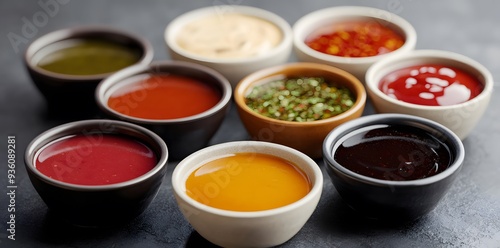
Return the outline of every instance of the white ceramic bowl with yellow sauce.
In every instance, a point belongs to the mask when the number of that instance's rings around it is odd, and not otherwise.
[[[292,238],[302,228],[314,211],[319,201],[323,186],[323,175],[318,165],[310,158],[297,150],[278,144],[256,141],[236,141],[210,146],[192,154],[180,162],[176,167],[172,176],[173,191],[179,207],[184,216],[198,233],[210,242],[223,247],[269,247],[281,244]],[[303,171],[310,181],[311,190],[304,197],[290,204],[280,207],[267,210],[255,211],[234,211],[219,209],[200,203],[186,194],[186,181],[192,172],[208,162],[218,158],[230,155],[235,153],[257,153],[273,155],[291,162]],[[230,187],[229,183],[222,185],[217,184],[216,187]]]
[[[355,76],[363,82],[366,71],[372,64],[387,57],[392,55],[403,54],[414,49],[416,45],[417,35],[413,26],[407,21],[401,17],[395,14],[385,10],[370,7],[352,6],[343,6],[322,9],[309,13],[298,20],[293,26],[293,36],[294,50],[299,61],[306,62],[320,63],[334,66],[347,71]],[[351,57],[335,56],[317,51],[309,47],[305,42],[308,37],[312,34],[331,25],[350,21],[367,21],[377,23],[385,27],[388,27],[400,35],[404,40],[404,44],[399,48],[391,52],[374,56],[366,57]]]
[[[221,5],[201,8],[182,14],[169,23],[165,30],[164,37],[170,57],[175,60],[181,60],[201,64],[219,71],[232,83],[233,87],[245,76],[260,69],[284,63],[289,59],[292,47],[292,29],[288,22],[276,14],[262,9],[246,6],[233,6]]]

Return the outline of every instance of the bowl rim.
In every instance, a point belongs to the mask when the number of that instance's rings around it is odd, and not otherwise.
[[[162,124],[185,123],[208,117],[217,113],[222,110],[229,104],[232,97],[232,87],[228,80],[218,72],[208,67],[190,62],[178,61],[171,61],[164,60],[160,61],[154,61],[149,64],[138,64],[123,69],[106,78],[99,83],[95,91],[95,96],[97,104],[101,110],[108,114],[130,122],[141,124]],[[161,67],[166,67],[170,68],[181,67],[191,70],[200,71],[209,75],[215,79],[220,87],[222,92],[220,99],[217,104],[207,110],[197,114],[181,118],[163,119],[150,119],[135,117],[123,114],[109,107],[107,103],[108,98],[105,97],[107,91],[124,80],[131,77],[146,73],[150,70],[156,73],[171,72],[169,71],[162,71]]]
[[[243,111],[252,116],[265,121],[279,124],[285,126],[297,127],[300,126],[315,126],[327,123],[335,122],[347,118],[358,111],[360,108],[364,108],[366,102],[367,96],[366,90],[360,80],[348,72],[339,68],[324,64],[304,62],[292,62],[259,70],[243,78],[237,85],[234,92],[234,98],[237,105]],[[270,74],[282,72],[287,69],[301,69],[304,68],[313,71],[323,71],[342,77],[347,83],[343,83],[343,85],[349,85],[356,89],[352,92],[356,95],[356,100],[351,108],[341,114],[320,120],[301,122],[280,120],[264,116],[255,112],[246,105],[244,100],[247,93],[253,86],[257,82],[262,81],[269,77]]]
[[[311,57],[332,63],[357,65],[370,64],[387,57],[398,54],[402,54],[413,49],[416,45],[417,35],[415,28],[405,19],[395,14],[388,11],[372,7],[356,6],[340,6],[321,9],[308,13],[295,22],[293,26],[293,41],[294,45],[297,49]],[[405,41],[402,47],[388,53],[367,57],[345,57],[326,54],[315,50],[311,48],[304,43],[305,37],[318,28],[318,23],[327,21],[333,24],[337,18],[355,18],[357,17],[362,18],[372,19],[389,23],[399,28],[403,33]]]
[[[114,190],[133,186],[149,179],[156,175],[167,167],[167,163],[169,154],[167,146],[163,140],[157,135],[151,131],[135,124],[116,120],[92,119],[66,123],[47,130],[35,137],[28,145],[25,152],[24,161],[29,174],[32,174],[40,180],[55,187],[76,191],[89,192],[93,192]],[[54,179],[44,174],[37,170],[34,161],[39,151],[52,142],[61,138],[69,136],[78,133],[86,128],[95,128],[97,127],[101,128],[95,133],[108,134],[122,134],[127,131],[146,136],[158,145],[160,152],[157,164],[148,172],[140,176],[123,182],[101,185],[86,185],[70,183]],[[106,126],[114,128],[111,130],[104,130]],[[126,136],[132,136],[129,134],[124,134]],[[142,141],[137,136],[136,139]]]
[[[431,120],[421,117],[404,114],[377,114],[364,116],[342,124],[331,131],[326,137],[323,143],[323,157],[326,166],[337,171],[343,175],[353,180],[359,181],[365,184],[382,187],[390,186],[399,187],[409,187],[429,185],[445,179],[449,177],[459,170],[462,166],[465,158],[465,150],[462,142],[456,134],[443,125]],[[334,160],[334,150],[337,142],[354,131],[364,127],[380,124],[390,124],[395,123],[414,126],[425,126],[437,132],[448,139],[456,148],[456,155],[454,160],[447,169],[441,172],[432,176],[420,179],[401,181],[393,181],[374,178],[356,173],[344,167]]]
[[[287,21],[277,14],[267,10],[251,6],[237,5],[216,5],[212,6],[199,8],[182,14],[173,19],[167,26],[164,32],[164,39],[168,48],[172,49],[176,53],[184,57],[201,62],[205,63],[227,65],[242,65],[253,62],[257,62],[271,58],[291,48],[293,35],[291,26]],[[265,53],[256,56],[235,58],[212,58],[198,55],[185,50],[180,47],[175,40],[177,30],[191,22],[206,16],[215,15],[222,15],[226,13],[231,13],[242,14],[251,16],[266,20],[280,29],[283,36],[280,43]]]
[[[250,141],[234,141],[216,144],[202,149],[188,156],[178,163],[172,174],[171,182],[174,193],[189,205],[201,211],[220,216],[235,218],[241,218],[245,219],[266,217],[288,212],[303,206],[314,200],[316,196],[322,194],[323,184],[323,175],[321,170],[315,161],[303,153],[295,149],[282,145],[269,142],[259,141]],[[245,151],[273,155],[289,161],[289,160],[271,152],[269,150],[277,151],[290,154],[299,158],[303,163],[307,165],[311,172],[308,176],[313,181],[311,190],[302,198],[290,204],[275,208],[266,210],[254,211],[236,211],[220,209],[206,205],[195,200],[187,195],[182,189],[186,181],[181,179],[196,169],[208,162],[218,158],[220,156],[198,162],[189,170],[182,174],[183,167],[189,166],[186,164],[193,163],[197,157],[217,151],[229,149],[231,152],[225,151],[227,155]],[[295,164],[297,162],[290,161]]]
[[[139,46],[143,54],[134,64],[150,63],[152,60],[154,55],[154,51],[153,47],[149,41],[135,34],[109,26],[101,25],[90,25],[86,26],[79,26],[61,29],[47,33],[33,41],[26,49],[23,58],[26,65],[29,69],[34,71],[39,74],[58,79],[70,81],[75,81],[100,80],[114,73],[114,71],[112,72],[89,75],[77,75],[58,73],[43,69],[33,63],[33,56],[42,49],[54,43],[76,37],[80,37],[84,38],[88,35],[97,34],[103,34],[123,37],[132,41]],[[107,36],[101,36],[101,39],[107,40]]]
[[[368,92],[392,104],[404,107],[408,109],[427,110],[447,110],[465,107],[477,104],[481,101],[489,96],[493,90],[494,83],[492,74],[488,69],[478,62],[464,55],[449,51],[441,50],[416,50],[397,56],[392,56],[375,63],[367,70],[365,78],[365,84]],[[425,64],[430,60],[437,60],[442,61],[443,65],[447,65],[451,63],[459,64],[463,67],[469,67],[466,69],[462,69],[471,75],[471,70],[478,72],[484,79],[484,88],[478,96],[461,103],[451,105],[439,106],[432,106],[410,103],[392,98],[381,91],[378,86],[382,77],[395,70],[404,68],[413,65]],[[440,62],[432,62],[436,64]]]

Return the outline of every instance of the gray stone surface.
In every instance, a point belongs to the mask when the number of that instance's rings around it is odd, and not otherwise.
[[[344,5],[359,5],[376,7],[390,11],[405,18],[414,25],[418,34],[417,49],[443,49],[463,54],[480,62],[488,68],[496,79],[500,78],[500,17],[498,13],[500,2],[491,0],[485,1],[449,0],[445,1],[385,0],[328,1],[322,0],[305,1],[295,0],[251,1],[231,0],[177,1],[94,1],[60,0],[57,11],[50,12],[46,20],[41,13],[48,13],[38,4],[57,0],[1,0],[0,5],[0,213],[0,247],[206,247],[210,245],[194,231],[182,217],[175,203],[170,182],[171,173],[176,163],[169,163],[169,172],[156,199],[144,214],[126,226],[107,230],[80,229],[64,225],[54,218],[32,186],[26,174],[22,157],[27,144],[42,131],[73,119],[47,116],[45,102],[32,84],[22,64],[22,53],[29,42],[46,33],[57,29],[84,24],[105,24],[139,34],[151,41],[155,49],[155,60],[168,59],[163,40],[164,29],[168,22],[183,12],[200,7],[224,4],[239,4],[256,6],[279,14],[292,24],[302,16],[312,11],[326,7]],[[464,143],[467,152],[465,163],[458,179],[444,199],[433,212],[418,221],[401,226],[394,226],[368,221],[359,217],[343,204],[326,174],[322,198],[314,214],[301,231],[282,247],[500,247],[500,151],[497,143],[500,139],[500,95],[497,81],[490,106],[483,119]],[[15,135],[17,139],[17,150],[16,241],[7,240],[7,170],[6,165],[7,135]],[[249,139],[233,108],[211,143]],[[34,20],[38,26],[31,32],[23,31],[24,22]],[[9,40],[9,32],[25,37],[19,44],[12,44]],[[369,104],[364,114],[373,114],[373,110]],[[318,161],[320,167],[324,166],[322,161]]]

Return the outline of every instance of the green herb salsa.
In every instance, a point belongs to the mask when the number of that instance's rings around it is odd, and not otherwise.
[[[46,70],[57,73],[71,75],[94,75],[113,72],[134,64],[140,60],[141,52],[138,50],[119,43],[97,39],[72,39],[55,43],[41,50],[41,58],[37,61],[37,66]]]
[[[245,99],[246,105],[256,112],[264,116],[280,120],[302,122],[321,120],[338,115],[350,109],[353,105],[355,101],[355,97],[351,91],[345,87],[334,86],[334,84],[326,81],[325,78],[317,77],[301,77],[299,78],[287,78],[276,80],[260,85],[254,87],[250,93]]]

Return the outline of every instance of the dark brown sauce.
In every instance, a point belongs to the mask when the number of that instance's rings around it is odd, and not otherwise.
[[[430,133],[419,128],[409,126],[397,125],[374,125],[351,135],[340,144],[334,154],[334,158],[339,164],[348,169],[359,174],[370,177],[379,179],[395,181],[403,181],[421,179],[435,175],[445,170],[449,167],[452,160],[452,155],[447,145]]]

